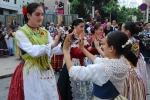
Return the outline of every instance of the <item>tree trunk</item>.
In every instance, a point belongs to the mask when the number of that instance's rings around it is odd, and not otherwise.
[[[110,15],[110,21],[109,21],[111,24],[111,12]]]

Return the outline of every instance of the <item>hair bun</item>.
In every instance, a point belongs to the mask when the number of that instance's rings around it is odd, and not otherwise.
[[[123,55],[125,55],[129,53],[131,51],[132,45],[130,42],[129,44],[125,45],[123,49]]]

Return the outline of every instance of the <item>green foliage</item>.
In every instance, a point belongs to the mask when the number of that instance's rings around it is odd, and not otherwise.
[[[70,8],[70,12],[71,14],[75,14],[76,12],[77,7],[81,4],[80,3],[78,0],[73,0],[71,3]]]
[[[137,16],[137,21],[141,21],[139,20],[143,18],[143,15],[140,9],[138,8],[140,7],[134,8],[128,8],[124,6],[120,8],[117,12],[118,13],[117,20],[119,22],[123,22],[132,21],[132,16],[131,18],[132,15]]]
[[[104,12],[109,14],[117,10],[119,6],[116,1],[112,0],[108,0],[110,1],[104,6],[102,8]]]
[[[111,23],[111,13],[116,12],[114,11],[118,10],[119,6],[117,2],[118,1],[110,0],[109,0],[107,4],[104,6],[102,8],[105,13],[110,14],[110,19],[109,17],[110,21]]]
[[[107,18],[109,13],[111,18],[111,14],[115,12],[117,12],[117,17],[116,15],[117,22],[122,22],[131,21],[132,17],[131,19],[131,15],[133,15],[137,16],[137,20],[139,21],[141,21],[139,20],[143,18],[143,14],[139,8],[140,7],[134,8],[128,8],[124,6],[123,7],[119,7],[118,3],[116,2],[119,0],[93,0],[94,2],[92,5],[92,0],[68,0],[71,2],[70,9],[71,14],[78,14],[80,18],[81,17],[84,18],[88,18],[90,13],[92,13],[92,6],[94,5],[96,10],[97,9],[102,13],[99,13],[103,16],[101,17],[106,17],[107,15]]]
[[[93,2],[90,0],[74,0],[71,2],[70,9],[71,14],[78,14],[80,18],[81,17],[86,18],[88,15],[89,17],[89,15],[91,12],[92,7],[91,9],[92,5],[91,3]]]

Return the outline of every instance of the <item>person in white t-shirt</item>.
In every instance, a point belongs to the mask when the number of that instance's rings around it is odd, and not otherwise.
[[[64,29],[59,25],[61,24],[57,24],[56,28],[58,32],[59,32],[61,29],[64,34]]]
[[[66,25],[64,28],[64,34],[68,34],[69,32],[68,31],[68,27]]]

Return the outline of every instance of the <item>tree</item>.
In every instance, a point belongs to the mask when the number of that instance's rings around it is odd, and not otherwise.
[[[70,9],[70,13],[73,14],[77,13],[76,12],[77,7],[81,4],[80,3],[78,0],[73,0],[71,3]]]
[[[111,0],[103,7],[102,8],[104,12],[110,14],[110,23],[111,21],[111,13],[116,11],[117,9],[118,11],[119,5],[115,2],[117,1]]]
[[[118,22],[123,22],[132,21],[132,16],[136,16],[137,17],[137,21],[140,21],[143,17],[143,15],[140,9],[138,8],[140,7],[134,8],[128,8],[124,6],[122,7],[117,11],[117,16],[118,14],[117,19]]]
[[[110,0],[69,0],[71,4],[70,6],[71,10],[71,12],[70,10],[71,14],[77,14],[80,16],[78,17],[89,18],[89,14],[92,13],[92,7],[94,4],[95,10],[99,10],[100,14],[102,18],[102,21],[104,17],[108,17],[110,15],[106,13],[104,13],[104,10],[103,12],[102,8],[104,5],[108,5],[107,4]],[[113,0],[115,4],[116,3],[117,3],[118,0]],[[114,17],[116,20],[116,16],[111,16]],[[94,1],[93,3],[91,2]]]
[[[120,8],[117,12],[117,22],[126,22],[127,21],[127,17],[128,9],[124,6]]]
[[[70,10],[71,14],[78,14],[80,18],[81,17],[86,18],[88,15],[89,17],[89,13],[90,15],[92,4],[91,6],[92,1],[90,0],[73,0],[71,3],[71,7],[70,5],[71,11]]]

